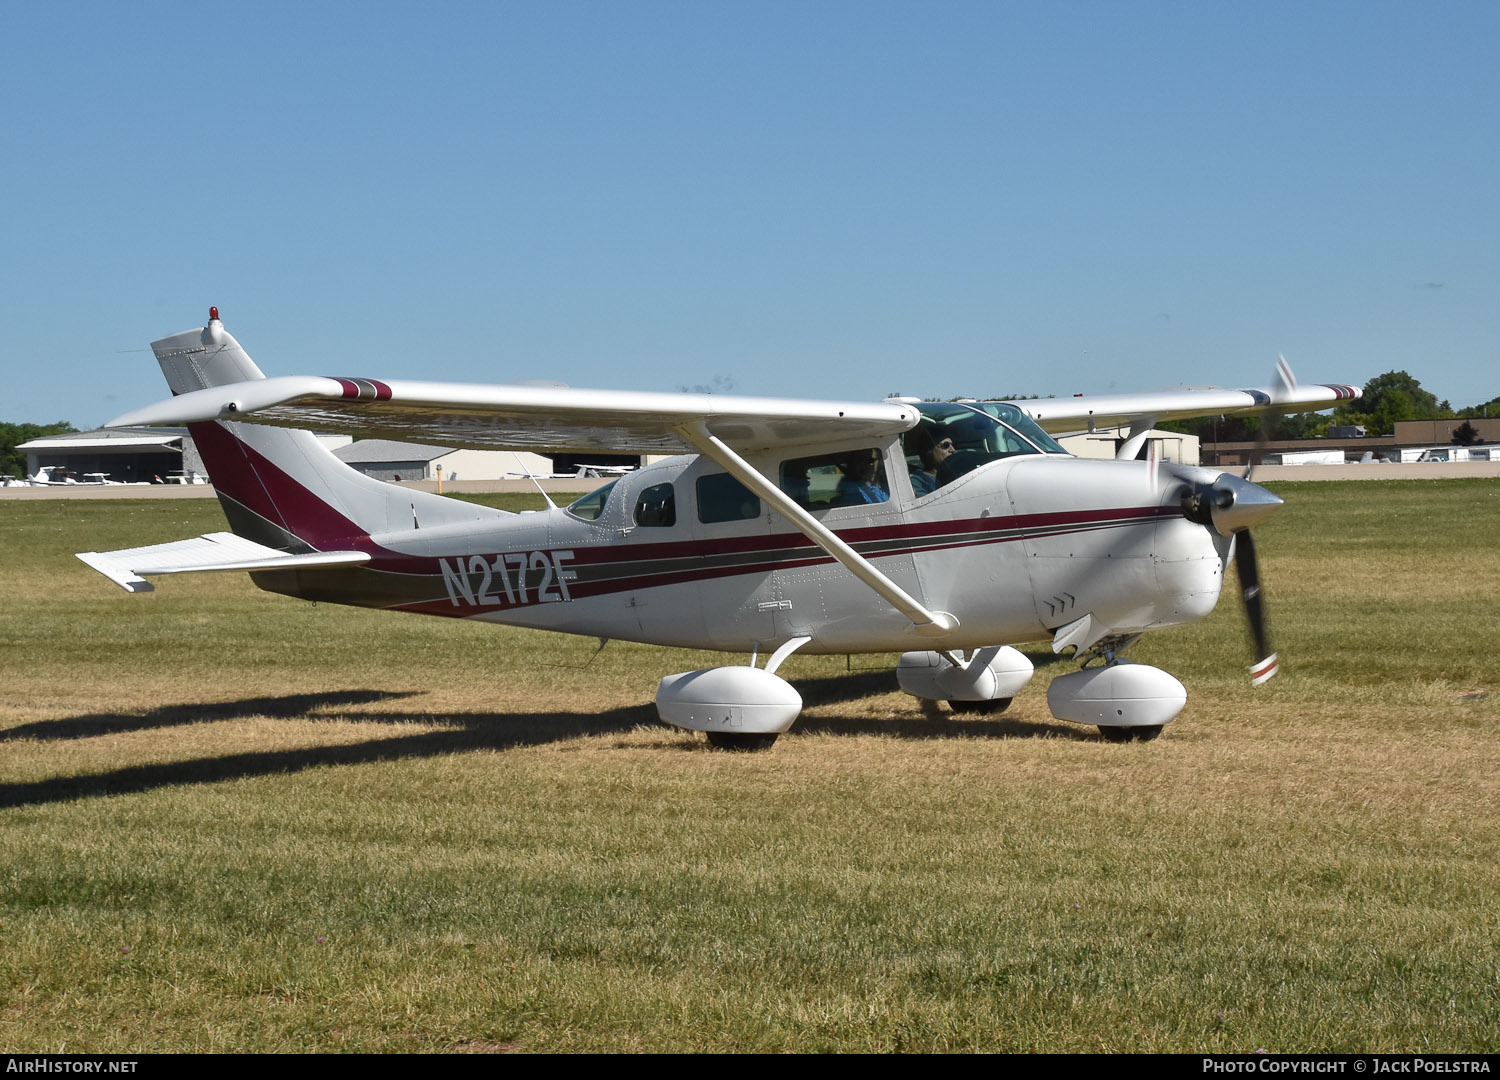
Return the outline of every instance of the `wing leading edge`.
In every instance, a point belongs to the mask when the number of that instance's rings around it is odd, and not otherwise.
[[[282,376],[217,386],[188,393],[114,418],[105,427],[176,425],[208,420],[235,420],[311,430],[358,431],[364,436],[490,449],[566,450],[652,454],[691,452],[698,448],[682,432],[698,425],[744,451],[820,442],[831,438],[879,438],[902,433],[916,424],[919,413],[907,402],[843,402],[716,395],[305,376]],[[1318,410],[1360,397],[1359,388],[1341,384],[1304,384],[1257,389],[1200,389],[1010,401],[1050,433],[1210,415]]]
[[[117,417],[107,427],[178,425],[207,420],[238,420],[311,430],[359,431],[362,435],[479,448],[542,449],[661,454],[694,451],[694,444],[681,433],[698,425],[745,451],[846,438],[879,438],[902,433],[916,424],[920,415],[912,405],[898,402],[844,402],[672,393],[300,376],[283,376],[217,386],[185,394]]]
[[[1317,411],[1360,397],[1360,389],[1343,384],[1299,384],[1257,389],[1195,389],[1144,393],[1022,400],[1009,402],[1026,413],[1049,433],[1067,432],[1085,426],[1091,429],[1130,425],[1145,417],[1155,422],[1221,414],[1259,414],[1269,409],[1276,412]]]

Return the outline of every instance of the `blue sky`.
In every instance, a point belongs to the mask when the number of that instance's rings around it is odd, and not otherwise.
[[[1500,5],[1492,3],[726,3],[9,4],[0,9],[0,104],[4,117],[4,258],[0,262],[0,420],[92,424],[167,395],[146,342],[202,323],[211,303],[265,371],[498,382],[546,378],[587,386],[850,398],[1126,391],[1181,385],[1264,385],[1282,351],[1304,381],[1355,381],[1401,367],[1458,407],[1500,395],[1500,92]]]

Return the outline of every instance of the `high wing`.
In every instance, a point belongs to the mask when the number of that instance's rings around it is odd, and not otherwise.
[[[697,451],[698,447],[683,431],[699,426],[745,451],[846,438],[880,438],[902,433],[917,424],[920,415],[912,405],[898,402],[830,402],[685,393],[614,391],[516,385],[489,385],[306,376],[283,376],[226,384],[195,391],[114,418],[106,427],[177,425],[210,420],[237,420],[309,430],[358,431],[364,436],[477,448],[537,449],[659,454]]]
[[[221,383],[112,419],[110,427],[192,424],[208,421],[248,421],[305,430],[360,431],[367,435],[479,448],[603,450],[649,454],[695,452],[708,455],[911,620],[921,633],[943,633],[957,625],[950,614],[930,611],[741,458],[740,453],[836,440],[879,439],[901,434],[920,422],[918,409],[906,402],[861,403],[505,385],[486,385],[303,376],[290,376]],[[134,587],[96,563],[89,562],[127,588]],[[162,354],[178,339],[152,343]],[[178,336],[191,344],[194,332]]]
[[[76,556],[129,592],[150,592],[155,588],[144,577],[188,572],[269,570],[349,567],[369,562],[370,553],[358,551],[335,551],[294,554],[268,547],[232,533],[214,533],[191,539],[108,552],[84,552]]]
[[[365,436],[467,447],[664,454],[699,450],[683,431],[702,423],[711,434],[747,451],[823,441],[830,437],[877,438],[902,433],[916,424],[919,414],[906,402],[844,402],[717,395],[308,376],[282,376],[223,385],[195,391],[117,417],[105,427],[176,425],[208,420],[235,420],[311,430],[358,431]],[[1284,385],[1259,389],[1194,389],[1010,401],[1050,433],[1141,424],[1219,414],[1252,414],[1324,409],[1360,396],[1358,388],[1340,384],[1297,384],[1289,378]]]
[[[1131,425],[1143,420],[1151,423],[1219,414],[1259,414],[1268,410],[1276,412],[1317,411],[1361,396],[1356,387],[1338,384],[1298,384],[1288,376],[1284,385],[1258,389],[1190,389],[1133,394],[1099,395],[1010,401],[1050,433]]]

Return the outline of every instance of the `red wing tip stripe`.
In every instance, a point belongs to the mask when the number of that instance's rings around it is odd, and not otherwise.
[[[391,399],[392,393],[389,385],[377,380],[342,377],[330,377],[340,384],[345,399],[386,401]]]
[[[1349,400],[1359,396],[1359,392],[1356,388],[1342,384],[1319,384],[1334,392],[1337,400]]]

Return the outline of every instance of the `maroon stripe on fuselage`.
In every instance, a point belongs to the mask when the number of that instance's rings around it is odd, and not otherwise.
[[[919,552],[1064,533],[1083,532],[1141,523],[1159,517],[1181,514],[1176,505],[1128,508],[915,523],[837,531],[839,536],[857,549],[904,539],[911,542],[860,553],[872,558],[907,555]],[[803,534],[791,532],[711,539],[585,546],[583,542],[554,538],[546,545],[550,549],[572,549],[570,565],[577,568],[619,566],[667,560],[700,559],[762,553],[765,559],[737,564],[724,574],[759,572],[786,566],[834,561]],[[364,543],[355,546],[373,553],[369,569],[412,574],[440,574],[439,560],[458,555],[412,555]],[[478,553],[493,557],[508,548],[500,547]],[[493,539],[503,546],[503,535]]]
[[[585,599],[623,592],[721,578],[832,564],[835,560],[798,533],[740,538],[742,545],[726,540],[573,549],[569,569],[617,570],[614,574],[594,581],[574,580],[568,588],[572,599]],[[931,523],[946,529],[945,537],[864,553],[868,558],[901,557],[927,552],[1013,542],[1044,535],[1050,537],[1132,526],[1160,517],[1180,513],[1176,507],[1146,507],[1117,510],[1028,515],[1033,530],[1048,529],[1042,533],[1014,528],[1007,519],[978,519],[962,522]],[[500,602],[481,609],[465,605],[455,606],[445,590],[433,600],[409,601],[387,605],[392,610],[465,617],[481,612],[540,606],[535,603],[517,603],[500,598],[498,587],[494,590]],[[437,573],[438,557],[398,556],[394,559],[377,555],[368,566],[372,570],[396,571],[427,576]],[[847,541],[857,535],[866,546],[872,539],[894,539],[909,527],[900,526],[853,530],[841,534]],[[665,562],[683,563],[703,559],[702,563],[630,574],[629,566]],[[723,561],[735,555],[753,554],[760,550],[766,557],[750,561]],[[468,559],[451,556],[463,571]],[[566,543],[556,542],[553,549],[567,549]]]

